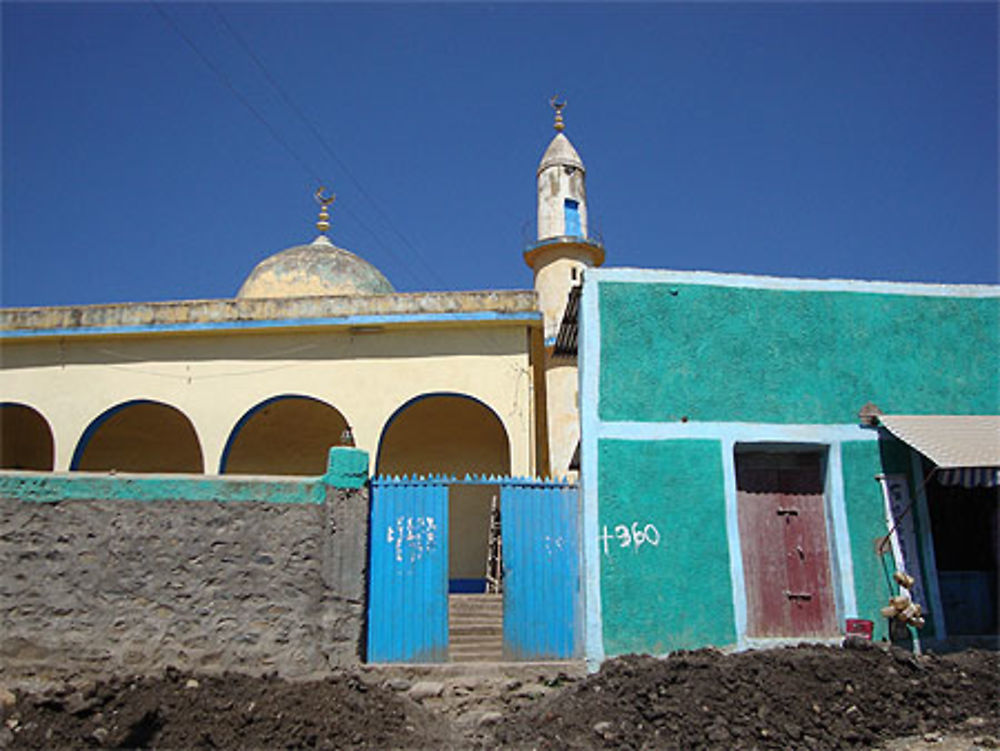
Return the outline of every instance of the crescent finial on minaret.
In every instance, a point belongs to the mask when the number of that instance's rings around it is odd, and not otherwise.
[[[568,102],[565,100],[559,101],[558,95],[555,95],[550,98],[550,105],[555,111],[555,116],[554,129],[558,132],[562,132],[565,128],[565,126],[562,115],[562,111]]]
[[[331,193],[329,197],[324,197],[324,193],[326,189],[324,186],[320,186],[314,193],[314,198],[321,207],[316,225],[321,234],[325,234],[330,228],[328,206],[332,204],[336,199],[336,195]]]

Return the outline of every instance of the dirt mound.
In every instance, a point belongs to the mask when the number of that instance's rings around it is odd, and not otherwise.
[[[711,650],[675,654],[665,659],[631,656],[608,661],[599,673],[583,678],[565,676],[526,683],[486,672],[454,676],[427,667],[417,683],[389,669],[363,675],[340,673],[323,680],[297,682],[240,675],[195,676],[170,669],[162,676],[59,684],[41,692],[6,697],[6,723],[0,726],[0,749],[131,748],[177,749],[470,748],[833,749],[869,748],[890,739],[960,729],[971,738],[1000,737],[1000,654],[971,651],[948,656],[920,657],[863,643],[846,648],[802,647],[728,655]]]
[[[600,672],[531,708],[509,716],[497,728],[495,739],[499,745],[545,748],[764,749],[834,749],[867,747],[887,739],[963,726],[985,735],[996,735],[1000,727],[1000,654],[972,651],[949,657],[916,657],[900,650],[887,650],[864,643],[845,648],[801,647],[726,655],[713,649],[675,654],[663,660],[632,655],[607,662]]]
[[[17,721],[12,732],[8,727],[6,741],[10,749],[119,748],[196,749],[233,749],[432,748],[452,745],[448,731],[421,707],[380,686],[371,686],[352,675],[339,675],[320,681],[302,683],[232,674],[196,677],[170,669],[163,677],[120,679],[91,683],[78,690],[66,685],[38,695],[19,698],[11,717]]]

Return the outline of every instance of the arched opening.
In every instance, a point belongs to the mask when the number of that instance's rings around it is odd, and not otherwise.
[[[258,404],[244,415],[233,429],[222,457],[220,472],[227,474],[304,475],[322,475],[326,470],[329,449],[340,444],[342,435],[348,424],[344,416],[334,407],[315,398],[303,396],[279,396]]]
[[[377,472],[384,475],[445,474],[461,478],[468,474],[507,475],[510,470],[510,447],[506,430],[496,413],[480,401],[464,395],[439,394],[418,397],[397,410],[383,430],[378,451]],[[494,508],[499,508],[498,487],[494,485],[458,485],[451,486],[449,497],[449,578],[451,592],[485,592],[487,576],[496,573],[490,570],[491,552],[490,524]]]
[[[71,470],[92,471],[116,471],[142,473],[202,473],[204,469],[202,450],[196,433],[190,420],[176,408],[162,403],[146,400],[137,400],[118,405],[106,411],[89,425],[75,450],[71,465]]]
[[[52,432],[46,419],[36,410],[26,405],[14,403],[0,403],[0,468],[4,469],[50,471],[54,468],[54,442]]]

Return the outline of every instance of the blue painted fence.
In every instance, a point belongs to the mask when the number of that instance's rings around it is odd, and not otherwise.
[[[368,629],[368,662],[442,662],[448,659],[448,487],[457,484],[487,484],[500,486],[504,584],[504,657],[510,660],[566,659],[580,656],[581,632],[579,525],[580,519],[577,487],[566,483],[468,475],[463,481],[445,477],[419,478],[373,478],[371,485],[371,506]]]
[[[448,581],[448,485],[446,480],[418,480],[377,478],[372,481],[371,491],[369,593],[367,656],[369,662],[444,662],[448,655],[448,618],[447,603]]]
[[[579,656],[581,643],[580,569],[578,492],[576,486],[559,483],[529,484],[515,482],[501,485],[501,518],[503,545],[504,594],[504,658],[508,660],[535,660],[566,659]]]

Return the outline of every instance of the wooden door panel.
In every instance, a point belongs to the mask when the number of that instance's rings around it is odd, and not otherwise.
[[[835,605],[831,583],[830,561],[826,532],[824,495],[815,491],[823,485],[817,474],[818,467],[766,467],[758,461],[756,466],[739,468],[737,501],[747,603],[747,632],[750,637],[788,637],[833,635],[837,633]]]
[[[788,625],[792,635],[831,635],[836,633],[835,606],[831,584],[829,554],[826,535],[824,497],[820,495],[803,495],[784,496],[783,503],[790,508],[795,507],[799,513],[786,515],[785,536],[785,555],[788,569],[790,620]]]
[[[788,568],[784,559],[784,535],[783,522],[777,512],[779,502],[774,494],[740,492],[738,494],[738,511],[747,599],[748,621],[748,635],[754,637],[781,636],[779,626],[790,618],[787,598],[782,593],[789,588]]]

